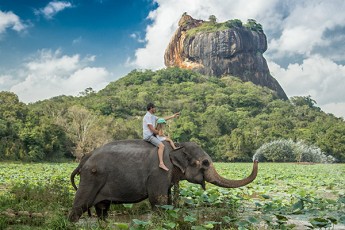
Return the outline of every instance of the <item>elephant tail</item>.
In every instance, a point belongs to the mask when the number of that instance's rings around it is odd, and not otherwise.
[[[72,171],[74,172],[72,172],[70,177],[71,183],[75,190],[79,189],[78,188],[75,183],[75,179],[74,181],[75,176],[80,174],[81,170],[81,169],[85,163],[91,155],[92,154],[87,154],[89,155],[84,155],[81,160],[77,168]]]
[[[71,183],[75,190],[76,190],[78,189],[76,185],[74,180],[75,176],[76,175],[80,173],[80,163],[77,168],[72,172],[70,177]]]

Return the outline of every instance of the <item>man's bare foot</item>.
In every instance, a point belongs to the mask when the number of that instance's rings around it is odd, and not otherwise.
[[[169,171],[169,169],[163,164],[159,164],[159,167],[164,170],[167,171]]]

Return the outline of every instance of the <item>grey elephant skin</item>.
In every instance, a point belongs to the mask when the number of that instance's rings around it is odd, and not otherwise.
[[[165,143],[164,161],[170,171],[161,170],[158,166],[157,148],[150,144],[142,140],[124,140],[109,143],[84,156],[77,168],[72,172],[71,177],[72,184],[77,191],[74,200],[72,209],[69,215],[69,220],[74,222],[78,221],[82,214],[94,205],[97,214],[99,218],[103,219],[107,217],[107,213],[111,203],[115,204],[128,203],[136,203],[148,198],[153,208],[157,205],[171,204],[171,188],[174,184],[178,184],[180,180],[186,180],[192,183],[199,184],[205,189],[205,181],[209,182],[218,186],[228,188],[234,188],[244,186],[251,182],[256,178],[258,169],[258,162],[254,161],[252,173],[246,178],[241,180],[229,180],[222,177],[218,174],[209,155],[200,147],[195,143],[191,142],[181,143],[182,148],[176,151],[172,150],[169,144]],[[80,179],[79,188],[75,186],[74,178],[76,174],[80,174]]]

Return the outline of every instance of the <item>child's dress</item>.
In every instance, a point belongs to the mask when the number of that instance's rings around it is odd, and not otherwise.
[[[161,136],[157,135],[156,137],[161,141],[165,141],[166,139],[166,137],[165,136]]]
[[[156,137],[161,141],[165,141],[166,140],[166,136],[165,138],[163,130],[159,130],[159,133]]]

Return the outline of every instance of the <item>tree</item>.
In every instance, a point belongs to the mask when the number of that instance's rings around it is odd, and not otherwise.
[[[0,159],[19,160],[23,159],[36,160],[45,160],[65,155],[78,157],[111,140],[141,138],[142,126],[142,118],[146,112],[145,107],[148,102],[155,102],[159,110],[158,117],[182,111],[182,116],[169,124],[168,129],[170,135],[174,140],[179,142],[194,141],[201,145],[215,160],[237,160],[246,161],[250,160],[254,152],[264,143],[269,143],[278,139],[292,140],[294,142],[302,141],[309,146],[318,146],[321,152],[335,157],[341,162],[345,162],[345,142],[344,138],[345,126],[344,119],[325,113],[315,106],[315,102],[310,96],[304,97],[294,97],[289,101],[277,100],[275,93],[264,87],[260,87],[248,82],[244,83],[240,79],[229,76],[224,76],[220,78],[198,74],[190,70],[175,68],[168,68],[156,71],[148,70],[135,70],[96,93],[91,93],[83,97],[61,96],[27,105],[20,102],[15,94],[7,92],[0,92]],[[312,148],[314,152],[320,152]]]
[[[55,159],[60,159],[69,153],[70,144],[65,132],[60,125],[54,124],[53,120],[46,116],[42,116],[38,112],[30,111],[27,116],[26,121],[24,125],[19,131],[19,136],[24,148],[25,154],[19,157],[23,160],[32,161],[39,161]]]
[[[14,122],[19,120],[23,121],[24,120],[28,110],[27,109],[26,105],[24,103],[20,102],[17,95],[11,92],[0,91],[0,118],[3,119]]]
[[[245,23],[245,27],[246,27],[254,31],[260,32],[264,32],[263,31],[262,25],[256,22],[256,20],[252,19],[248,19],[246,25]]]
[[[103,117],[98,116],[84,107],[76,105],[69,108],[66,115],[61,117],[56,120],[57,124],[60,124],[65,130],[67,134],[74,144],[74,150],[73,154],[78,162],[81,159],[83,155],[91,151],[97,147],[101,145],[110,140],[110,136],[109,131],[103,129],[111,127],[109,119],[103,119]]]
[[[6,92],[2,91],[0,94],[0,159],[16,160],[20,160],[21,156],[25,155],[23,148],[23,143],[20,141],[19,132],[25,121],[27,114],[28,110],[27,106],[23,103],[19,101],[18,96],[10,92]]]
[[[241,28],[243,25],[241,20],[237,19],[231,19],[233,20],[229,20],[225,22],[226,26],[230,28],[234,28],[233,27],[237,28]]]
[[[209,16],[209,20],[212,24],[216,24],[217,20],[216,16],[215,15],[211,15]]]
[[[319,111],[320,111],[320,108],[315,105],[317,104],[316,101],[313,99],[312,99],[310,95],[306,96],[295,96],[290,98],[291,103],[295,106],[307,106],[309,108],[315,109]]]
[[[81,96],[86,96],[92,94],[96,93],[95,92],[91,87],[86,88],[84,91],[83,91],[78,94]]]

